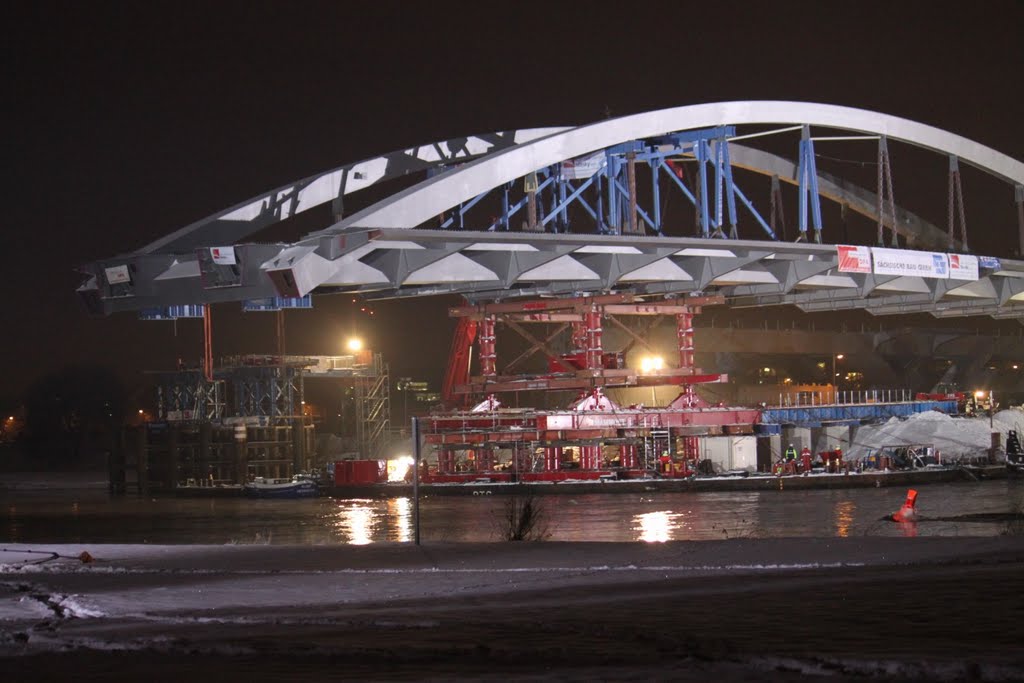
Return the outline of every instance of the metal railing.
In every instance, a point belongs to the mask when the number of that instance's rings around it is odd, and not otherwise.
[[[867,390],[844,390],[805,391],[793,393],[779,393],[778,407],[799,407],[829,405],[850,405],[880,403],[902,403],[914,401],[914,393],[908,389],[871,389]]]

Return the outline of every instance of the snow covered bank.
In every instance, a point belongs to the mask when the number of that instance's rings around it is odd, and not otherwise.
[[[0,663],[9,680],[67,680],[91,673],[116,670],[121,680],[259,681],[268,680],[658,680],[703,681],[800,680],[802,675],[831,675],[837,680],[1020,680],[1024,670],[1018,639],[1024,569],[1024,535],[989,538],[938,538],[742,539],[709,542],[631,543],[388,544],[368,546],[8,546],[0,551]],[[86,549],[94,561],[81,562]]]

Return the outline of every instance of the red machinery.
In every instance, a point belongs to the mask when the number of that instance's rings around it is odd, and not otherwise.
[[[702,436],[752,433],[759,416],[759,410],[707,405],[693,390],[694,384],[727,381],[727,375],[705,374],[694,365],[692,317],[705,305],[722,302],[720,297],[699,297],[645,302],[632,294],[611,294],[602,296],[458,306],[448,311],[458,322],[444,386],[444,398],[449,404],[476,405],[473,410],[430,415],[424,420],[423,439],[437,450],[437,465],[423,480],[432,483],[486,480],[495,481],[548,481],[643,476],[653,471],[663,477],[687,477],[694,474],[700,457],[699,440]],[[620,315],[643,316],[675,315],[679,364],[640,371],[625,367],[625,352],[606,352],[603,347],[603,327],[606,320],[628,334],[634,342],[647,347],[647,339],[617,320]],[[661,385],[678,385],[682,392],[666,408],[620,407],[601,392],[602,387],[655,387]],[[492,394],[527,390],[577,390],[578,398],[562,410],[504,409]],[[496,328],[500,323],[529,341],[530,348],[499,370]],[[522,361],[537,353],[546,357],[547,375],[511,374]],[[555,332],[541,338],[525,330],[530,323],[557,324]],[[555,351],[553,340],[568,331],[570,353]],[[478,375],[469,369],[472,343],[478,344]]]

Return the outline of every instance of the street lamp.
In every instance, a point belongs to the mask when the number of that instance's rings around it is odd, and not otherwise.
[[[844,359],[844,354],[833,354],[832,359],[832,379],[833,389],[834,393],[838,394],[839,383],[837,377],[839,376],[836,372],[836,361]]]
[[[650,374],[664,368],[664,359],[660,356],[644,356],[640,362],[640,369],[642,374]],[[652,404],[657,406],[656,386],[651,384],[652,396]]]
[[[346,344],[346,348],[351,352],[357,352],[363,349],[363,340],[354,337],[349,339]]]

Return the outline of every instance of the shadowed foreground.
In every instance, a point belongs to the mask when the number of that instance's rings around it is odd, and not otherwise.
[[[797,680],[813,674],[836,680],[1019,680],[1024,677],[1024,536],[991,538],[893,538],[744,540],[663,544],[575,543],[404,545],[349,547],[230,546],[8,546],[0,555],[0,666],[15,680],[225,680],[322,680],[327,677],[367,680],[643,680],[722,681]],[[50,557],[23,552],[50,549],[65,557],[29,564]],[[97,559],[87,565],[73,558],[84,549]]]

